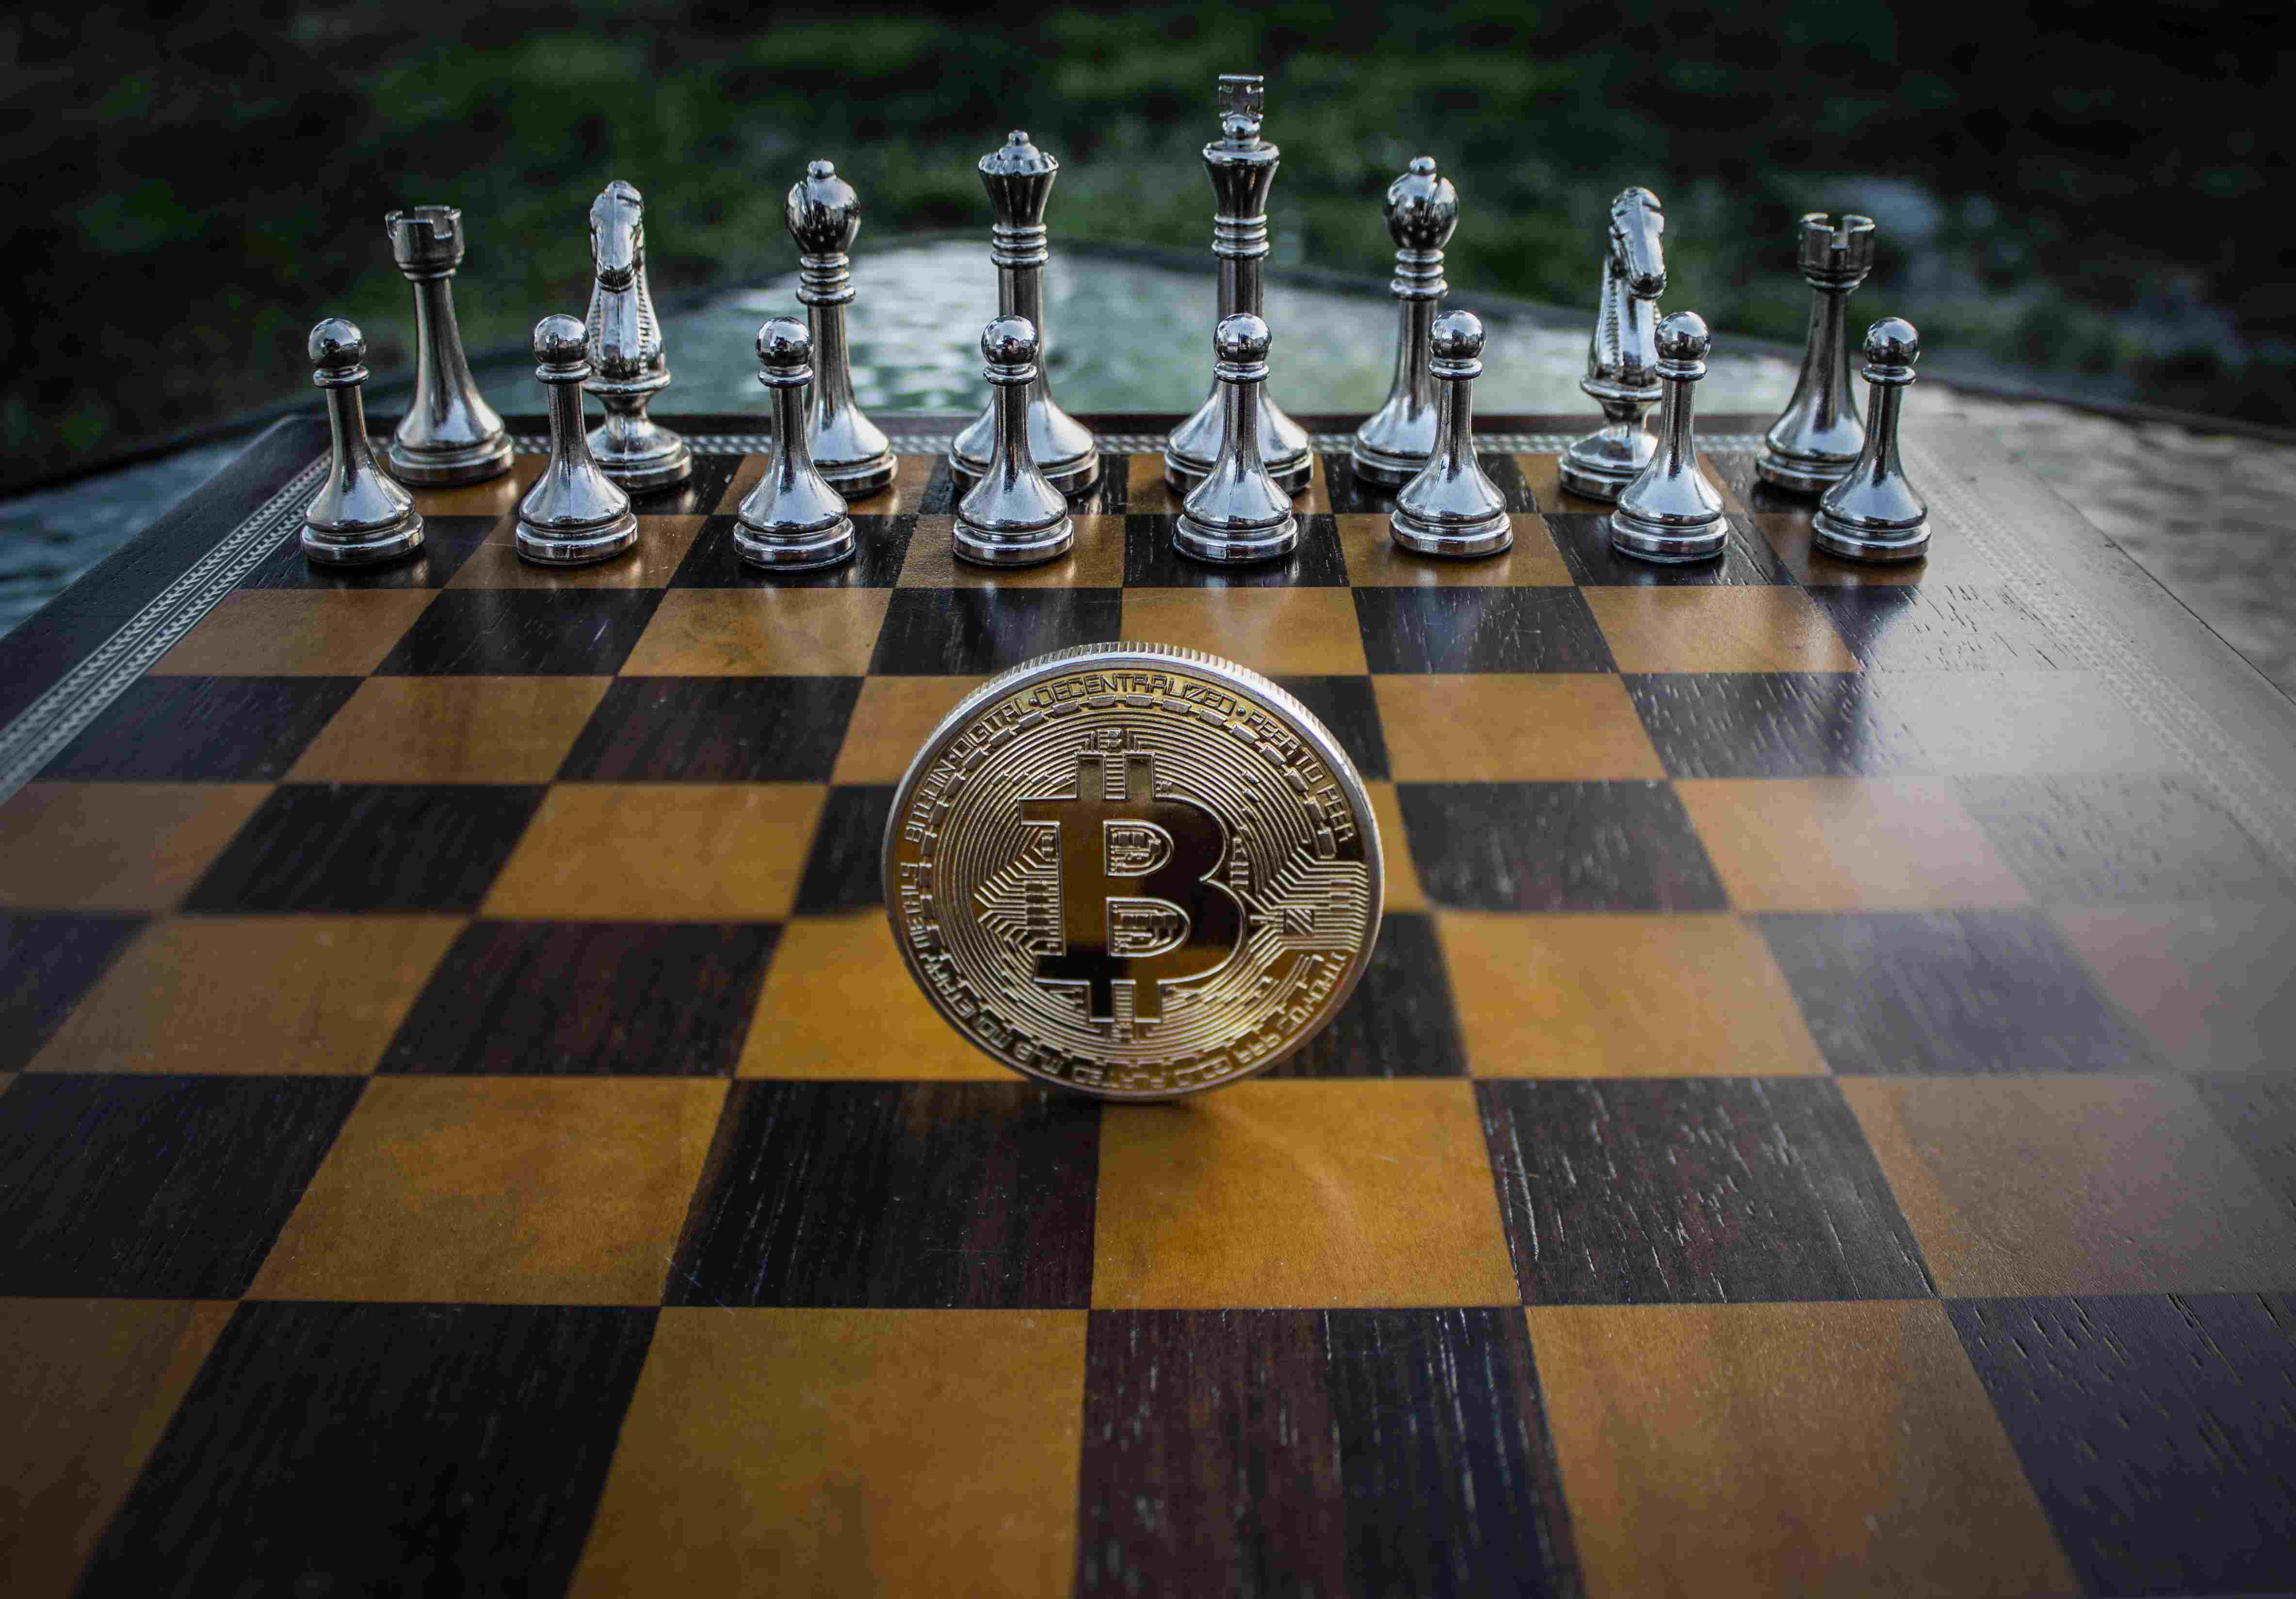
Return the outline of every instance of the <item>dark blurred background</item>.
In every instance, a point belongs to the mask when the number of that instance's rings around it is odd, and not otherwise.
[[[456,292],[473,349],[520,340],[540,311],[586,303],[587,202],[611,175],[644,188],[656,294],[759,282],[791,266],[780,197],[813,155],[832,156],[865,197],[867,242],[921,230],[986,229],[975,160],[1018,125],[1063,158],[1054,235],[1205,247],[1210,201],[1195,152],[1215,131],[1210,86],[1223,70],[1269,75],[1269,132],[1285,153],[1274,209],[1278,262],[1383,275],[1389,253],[1377,197],[1409,156],[1431,152],[1461,189],[1465,217],[1450,253],[1452,282],[1554,304],[1590,305],[1604,202],[1628,182],[1652,185],[1667,202],[1670,305],[1698,308],[1718,330],[1799,340],[1808,297],[1791,265],[1792,216],[1807,209],[1866,209],[1882,223],[1881,266],[1860,302],[1913,316],[1936,364],[2054,389],[2272,422],[2296,422],[2296,291],[2284,206],[2290,7],[1888,6],[1814,0],[1708,4],[1314,5],[1046,11],[1022,29],[922,12],[649,0],[460,8],[275,2],[222,8],[32,8],[1,22],[0,175],[7,183],[12,284],[0,329],[0,482],[21,482],[299,392],[305,330],[322,314],[348,314],[369,330],[379,373],[408,363],[409,294],[390,265],[380,218],[410,201],[459,203],[474,242]]]

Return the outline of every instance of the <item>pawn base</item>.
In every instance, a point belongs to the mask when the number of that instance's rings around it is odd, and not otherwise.
[[[1265,463],[1267,473],[1286,494],[1295,497],[1305,492],[1312,480],[1314,457],[1312,453],[1304,451],[1292,461]],[[1197,462],[1166,452],[1164,478],[1168,488],[1183,498],[1210,475],[1214,462]]]
[[[1406,484],[1423,469],[1431,456],[1431,452],[1414,456],[1384,451],[1365,444],[1359,436],[1350,444],[1349,461],[1352,475],[1358,480],[1395,488]]]
[[[668,442],[664,447],[643,453],[621,453],[611,448],[607,437],[608,430],[603,427],[591,431],[586,440],[597,465],[609,478],[627,490],[644,491],[666,487],[686,480],[692,473],[692,449],[681,437],[666,430],[657,430]]]
[[[424,542],[423,521],[418,512],[410,511],[401,521],[380,529],[339,533],[318,529],[307,522],[300,536],[300,546],[309,562],[324,566],[361,567],[375,565],[404,558],[421,549]]]
[[[1615,510],[1607,516],[1611,547],[1621,554],[1642,561],[1660,564],[1680,564],[1719,557],[1726,545],[1729,529],[1726,520],[1718,513],[1710,521],[1688,524],[1668,524],[1647,521],[1627,512]]]
[[[1038,465],[1038,472],[1064,496],[1071,497],[1086,492],[1099,480],[1103,463],[1096,447],[1068,461]],[[988,471],[988,463],[971,460],[951,451],[947,457],[952,475],[961,491],[979,482]]]
[[[1419,554],[1448,558],[1478,558],[1499,554],[1512,547],[1513,534],[1511,516],[1502,511],[1479,521],[1448,523],[1426,521],[1398,506],[1390,516],[1390,535],[1396,545]]]
[[[1007,568],[1037,565],[1058,558],[1073,547],[1073,520],[1065,516],[1046,529],[1020,531],[1002,531],[969,523],[960,514],[952,529],[952,551],[959,560],[980,565]]]
[[[840,516],[825,529],[808,534],[767,533],[745,522],[736,522],[733,539],[740,558],[750,564],[777,571],[804,571],[834,565],[854,557],[858,546],[851,519]]]
[[[404,484],[433,487],[464,485],[488,480],[509,472],[512,464],[513,447],[506,432],[472,446],[452,449],[417,451],[405,447],[395,438],[386,452],[390,475]]]
[[[1222,529],[1201,523],[1183,513],[1174,524],[1173,546],[1182,554],[1200,562],[1226,565],[1251,563],[1276,559],[1290,554],[1298,544],[1297,518],[1287,514],[1279,524],[1262,529],[1242,530]]]
[[[818,474],[849,502],[875,493],[891,481],[898,463],[890,449],[878,456],[847,462],[814,462]]]
[[[1760,481],[1784,493],[1806,497],[1819,496],[1850,472],[1857,458],[1855,454],[1840,459],[1790,455],[1777,451],[1766,444],[1757,454],[1756,471]]]
[[[520,521],[515,532],[516,551],[521,558],[543,565],[556,566],[582,565],[607,560],[632,547],[637,542],[639,528],[636,517],[627,510],[611,521],[595,527],[567,530],[552,530]]]
[[[1813,517],[1813,546],[1838,558],[1873,563],[1901,562],[1923,558],[1931,539],[1925,518],[1908,526],[1880,529],[1858,528],[1833,520],[1822,509]]]

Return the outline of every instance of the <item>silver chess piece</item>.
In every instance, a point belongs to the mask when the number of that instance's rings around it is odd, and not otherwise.
[[[345,319],[331,318],[319,322],[308,334],[307,350],[316,367],[314,381],[324,396],[332,429],[327,480],[307,511],[299,544],[309,560],[324,565],[364,566],[394,560],[420,549],[424,541],[423,522],[410,496],[376,462],[365,426],[360,387],[368,376],[365,340],[358,327]]]
[[[1649,464],[1620,494],[1608,519],[1613,549],[1647,562],[1673,564],[1711,559],[1722,554],[1729,535],[1721,496],[1701,469],[1694,433],[1693,385],[1705,375],[1711,339],[1704,321],[1693,312],[1676,312],[1660,320],[1655,334],[1656,374],[1664,386],[1659,436]]]
[[[1022,316],[1004,316],[988,324],[980,340],[986,378],[992,389],[993,443],[988,467],[957,505],[952,537],[955,554],[971,562],[1005,567],[1032,565],[1056,558],[1072,547],[1073,527],[1064,496],[1040,471],[1033,460],[1033,390],[1038,376],[1039,340],[1036,328]]]
[[[1650,406],[1660,398],[1652,324],[1667,278],[1660,241],[1665,222],[1658,198],[1644,187],[1623,191],[1611,203],[1598,313],[1580,389],[1598,403],[1605,418],[1603,427],[1570,444],[1558,464],[1563,488],[1586,498],[1613,503],[1649,463],[1657,446],[1643,420]]]
[[[1850,384],[1846,326],[1848,297],[1871,272],[1874,251],[1874,222],[1866,217],[1845,214],[1837,226],[1824,212],[1802,216],[1798,264],[1814,295],[1808,340],[1795,389],[1785,410],[1768,430],[1756,460],[1759,480],[1792,495],[1819,496],[1849,470],[1862,448],[1863,435]]]
[[[1289,554],[1297,545],[1298,530],[1289,495],[1264,462],[1259,439],[1263,416],[1259,396],[1266,381],[1271,335],[1266,323],[1255,314],[1240,313],[1223,318],[1215,332],[1215,381],[1223,414],[1220,451],[1210,472],[1186,496],[1173,531],[1174,545],[1183,554],[1208,562],[1233,564],[1267,561]]]
[[[1925,503],[1906,478],[1899,456],[1898,434],[1903,392],[1914,382],[1920,346],[1917,331],[1909,322],[1892,317],[1876,322],[1868,329],[1864,344],[1864,373],[1868,388],[1868,412],[1862,450],[1848,472],[1824,495],[1813,522],[1814,545],[1840,558],[1875,562],[1908,561],[1923,556],[1930,540]]]
[[[640,531],[627,493],[603,472],[592,456],[586,436],[581,388],[590,374],[587,332],[579,318],[554,314],[537,322],[533,337],[537,376],[547,388],[551,442],[550,456],[542,472],[519,502],[514,541],[520,556],[548,566],[586,564],[607,559],[634,545]]]
[[[586,319],[592,375],[583,387],[603,405],[605,421],[589,434],[589,447],[602,471],[629,490],[644,490],[682,482],[692,472],[692,452],[682,437],[646,415],[651,398],[671,382],[662,337],[646,278],[642,196],[632,184],[615,179],[598,195],[590,210],[590,240],[594,267],[594,290]]]
[[[385,220],[395,263],[414,286],[417,324],[415,393],[387,450],[393,474],[408,484],[439,486],[472,483],[497,477],[511,468],[513,447],[499,415],[481,398],[469,369],[453,305],[450,281],[464,258],[465,243],[458,209],[432,204],[391,212]]]
[[[1480,469],[1473,444],[1472,385],[1482,370],[1483,326],[1472,313],[1454,309],[1433,321],[1428,342],[1431,376],[1439,389],[1437,410],[1439,429],[1435,447],[1424,467],[1400,489],[1390,519],[1390,536],[1398,545],[1418,554],[1450,557],[1481,557],[1505,551],[1514,539],[1503,494]]]
[[[1406,172],[1388,188],[1385,199],[1386,222],[1397,247],[1390,291],[1399,303],[1399,326],[1396,365],[1387,401],[1356,432],[1350,447],[1351,469],[1356,478],[1391,486],[1410,482],[1433,455],[1439,434],[1436,387],[1428,361],[1430,332],[1448,288],[1443,272],[1443,248],[1457,226],[1458,202],[1454,185],[1438,175],[1432,158],[1414,158]]]
[[[775,423],[771,448],[763,475],[740,504],[733,539],[742,560],[758,566],[785,571],[811,570],[840,563],[857,554],[857,537],[841,495],[823,477],[811,460],[806,425],[811,382],[813,342],[806,325],[791,318],[777,317],[765,323],[755,336],[760,383],[769,393]]]
[[[1026,131],[1014,130],[1003,146],[977,163],[993,213],[991,258],[999,273],[999,317],[1022,317],[1036,330],[1037,374],[1028,387],[1027,402],[1029,447],[1043,476],[1065,496],[1081,493],[1099,478],[1101,461],[1093,433],[1058,406],[1051,397],[1044,352],[1050,347],[1044,310],[1044,271],[1048,254],[1043,215],[1060,162],[1031,143]],[[972,483],[988,473],[997,439],[997,397],[992,394],[990,405],[955,439],[948,455],[953,474],[960,483]]]
[[[809,414],[808,441],[816,467],[848,500],[869,495],[890,481],[897,465],[885,434],[859,410],[853,398],[846,308],[854,299],[849,252],[862,219],[857,195],[828,160],[816,160],[785,198],[785,224],[801,250],[797,298],[807,307],[816,373]]]
[[[1260,137],[1265,82],[1258,74],[1225,74],[1218,80],[1223,137],[1203,147],[1202,155],[1216,193],[1213,250],[1219,262],[1218,305],[1221,323],[1238,314],[1264,317],[1263,260],[1268,252],[1267,206],[1281,152]],[[1210,397],[1193,415],[1168,436],[1164,459],[1166,481],[1183,494],[1204,479],[1222,452],[1223,398],[1217,379]],[[1263,384],[1259,391],[1258,432],[1267,471],[1290,495],[1305,491],[1314,467],[1307,433],[1268,397]]]

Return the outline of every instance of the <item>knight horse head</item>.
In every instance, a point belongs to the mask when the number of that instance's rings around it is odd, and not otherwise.
[[[1637,186],[1624,190],[1611,204],[1599,316],[1589,352],[1587,382],[1657,391],[1654,319],[1650,313],[1667,282],[1660,239],[1665,223],[1660,201],[1650,190]]]
[[[588,321],[592,363],[602,378],[622,382],[667,372],[662,345],[644,270],[643,203],[639,192],[628,183],[614,179],[595,199],[590,211],[590,234],[595,281]]]

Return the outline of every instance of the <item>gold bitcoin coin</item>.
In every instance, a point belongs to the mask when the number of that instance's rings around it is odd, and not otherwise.
[[[935,1007],[972,1042],[1014,1070],[1108,1098],[1162,1098],[1212,1087],[1259,1072],[1304,1044],[1344,1003],[1369,959],[1382,915],[1382,873],[1379,837],[1364,785],[1336,739],[1296,700],[1259,674],[1201,652],[1156,644],[1111,644],[1060,651],[1013,668],[968,696],[928,737],[896,792],[883,847],[885,899],[905,963]]]

